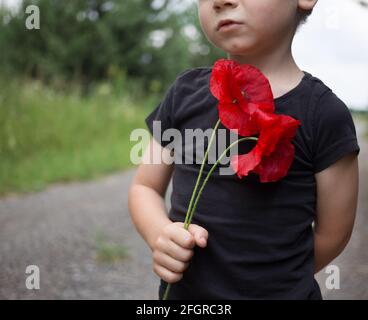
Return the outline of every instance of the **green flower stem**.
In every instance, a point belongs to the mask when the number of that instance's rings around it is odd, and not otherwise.
[[[226,154],[227,151],[240,142],[247,140],[253,140],[257,141],[259,139],[256,137],[246,137],[239,139],[231,144],[228,148],[226,148],[212,167],[206,176],[201,188],[199,191],[194,204],[193,209],[190,214],[189,220],[188,221],[188,225],[190,224],[196,209],[199,200],[205,186],[212,173],[215,169],[221,160]]]
[[[216,124],[211,135],[205,154],[200,168],[199,175],[198,175],[195,187],[193,191],[187,211],[184,224],[184,228],[187,230],[189,226],[189,223],[187,226],[187,222],[190,214],[194,199],[195,194],[196,194],[199,183],[203,173],[204,164],[208,157],[209,150],[215,136],[215,132],[216,132],[218,127],[220,123],[220,119],[219,119]]]
[[[190,201],[190,204],[188,208],[184,226],[187,231],[192,219],[200,197],[207,182],[212,173],[225,155],[227,151],[237,144],[243,141],[248,140],[253,140],[257,141],[259,139],[255,137],[245,137],[238,140],[234,142],[227,148],[223,152],[207,174],[200,190],[199,190],[198,194],[194,203],[193,210],[190,211],[191,205],[200,180],[200,178],[203,172],[204,163],[206,159],[210,145],[212,141],[213,136],[212,134],[209,145],[207,149],[205,157],[202,163],[201,169],[199,174],[195,188],[192,194],[192,197]],[[171,286],[171,284],[168,284],[164,293],[163,300],[167,300],[168,296]],[[219,123],[218,121],[215,128],[217,128]],[[189,219],[187,217],[189,213]]]
[[[193,190],[189,205],[187,211],[184,223],[184,229],[188,230],[189,226],[188,219],[189,219],[195,195],[197,191],[201,177],[202,177],[204,165],[206,160],[207,160],[210,147],[211,146],[215,136],[216,131],[220,124],[220,119],[219,119],[216,124],[211,135],[202,163],[200,169],[195,186],[194,190]],[[168,296],[171,286],[171,284],[167,284],[167,285],[163,298],[163,300],[167,300]]]

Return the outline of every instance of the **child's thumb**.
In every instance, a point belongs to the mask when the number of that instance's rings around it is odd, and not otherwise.
[[[206,247],[208,238],[208,231],[202,227],[195,224],[190,224],[188,230],[193,236],[197,245],[203,248]]]

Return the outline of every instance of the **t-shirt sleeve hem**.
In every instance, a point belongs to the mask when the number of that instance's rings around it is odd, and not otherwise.
[[[145,122],[147,127],[149,130],[152,136],[153,134],[153,119],[154,121],[153,117],[154,118],[152,113],[150,114],[145,118]]]
[[[341,140],[334,144],[329,147],[324,153],[323,158],[321,157],[315,160],[314,169],[314,173],[317,173],[327,168],[337,161],[344,157],[346,155],[352,152],[356,152],[358,156],[360,149],[355,136],[350,136],[345,139]]]
[[[169,141],[163,140],[153,134],[153,121],[155,121],[155,115],[155,110],[145,118],[145,121],[146,125],[150,132],[153,139],[163,147],[165,148],[171,142]],[[156,120],[156,121],[160,121],[158,120]]]

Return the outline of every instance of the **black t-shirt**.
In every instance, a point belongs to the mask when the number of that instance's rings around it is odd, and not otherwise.
[[[235,173],[231,175],[220,175],[218,167],[211,176],[200,199],[192,222],[208,229],[209,237],[206,248],[195,247],[193,257],[181,280],[172,285],[169,299],[321,299],[320,289],[314,278],[314,247],[312,223],[316,213],[316,183],[314,174],[325,169],[348,153],[360,151],[351,114],[347,107],[322,81],[306,72],[302,80],[295,88],[275,100],[275,113],[289,115],[302,122],[292,142],[295,148],[295,158],[286,176],[275,182],[261,183],[257,174],[252,173],[240,180]],[[209,88],[211,67],[188,69],[181,73],[169,88],[163,100],[146,118],[146,123],[152,134],[153,120],[161,121],[162,130],[176,128],[185,136],[184,129],[204,129],[213,128],[218,119],[217,101],[212,95]],[[172,180],[173,187],[169,217],[172,221],[183,221],[199,171],[200,163],[188,164],[175,163]],[[256,142],[247,140],[239,146],[239,153],[246,153],[254,147]],[[161,280],[158,292],[161,300],[167,282]],[[204,170],[204,176],[214,163],[206,164]],[[170,141],[161,141],[162,146],[167,147]]]

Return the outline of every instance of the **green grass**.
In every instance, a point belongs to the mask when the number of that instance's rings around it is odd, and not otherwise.
[[[52,182],[91,179],[113,171],[124,169],[130,167],[130,149],[134,143],[129,141],[130,132],[137,127],[146,128],[144,118],[152,108],[156,101],[148,97],[140,102],[134,100],[123,92],[116,94],[111,93],[108,84],[97,86],[93,94],[86,97],[81,96],[78,91],[64,93],[56,91],[41,85],[37,82],[12,81],[8,83],[2,79],[0,83],[1,88],[0,95],[0,195],[13,192],[24,192],[40,190]]]
[[[105,234],[100,231],[96,234],[96,260],[99,262],[106,263],[110,263],[124,259],[128,257],[128,249],[122,245],[114,243],[107,241]]]
[[[368,141],[368,114],[367,112],[365,113],[361,116],[363,119],[365,123],[365,137]]]
[[[352,113],[353,119],[356,125],[358,121],[362,123],[364,126],[364,133],[362,137],[364,137],[367,141],[368,139],[368,113],[367,111],[363,112],[363,111],[358,112],[356,111]]]

